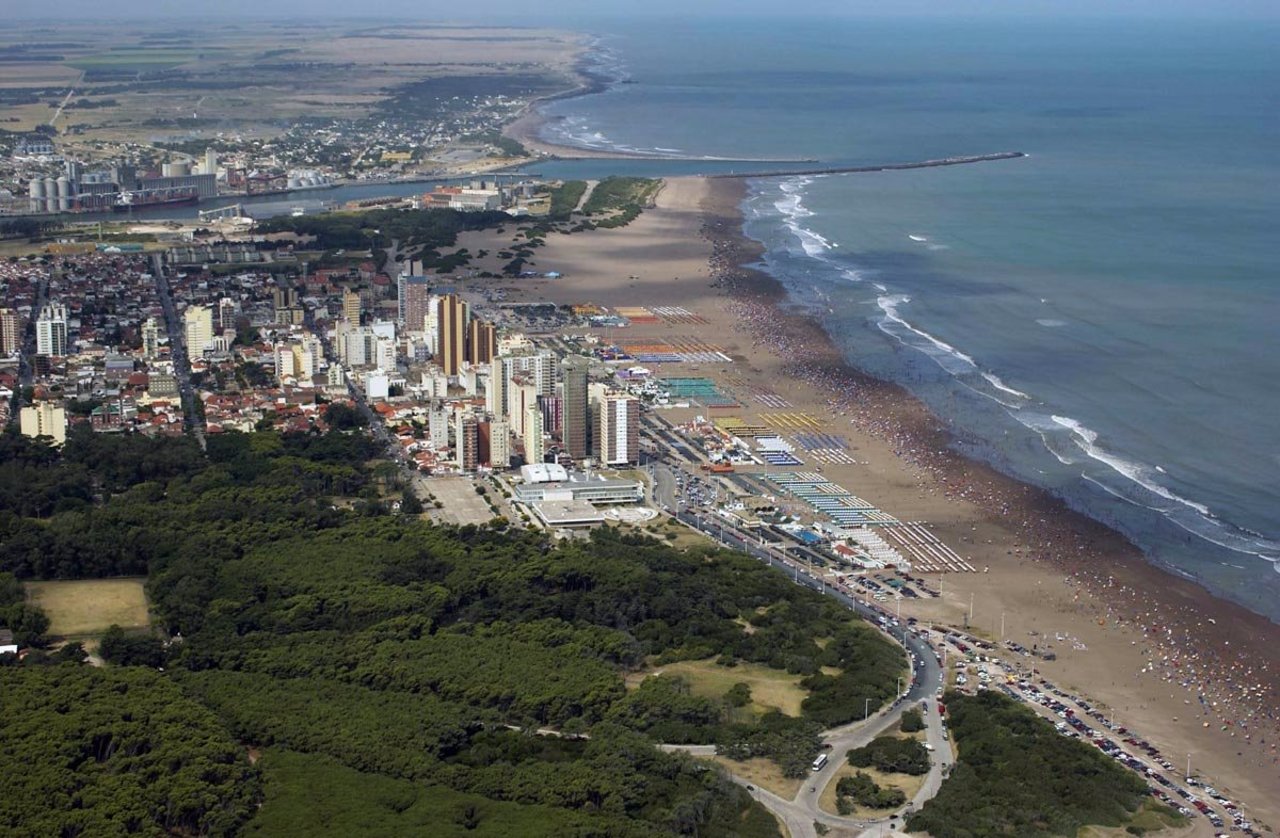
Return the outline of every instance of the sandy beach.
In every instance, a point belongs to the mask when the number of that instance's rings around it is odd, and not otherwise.
[[[533,257],[537,270],[561,272],[561,279],[475,281],[507,289],[506,300],[633,306],[681,306],[706,320],[699,325],[663,322],[611,330],[609,339],[692,339],[716,345],[734,363],[659,365],[658,374],[713,377],[745,404],[733,413],[748,419],[768,411],[742,393],[743,382],[768,389],[821,422],[823,431],[848,438],[855,464],[824,464],[823,475],[903,521],[926,521],[938,536],[979,570],[945,575],[942,598],[903,602],[903,614],[960,627],[973,607],[972,630],[997,640],[1002,635],[1025,645],[1051,643],[1058,660],[1035,664],[1046,678],[1082,694],[1159,747],[1182,770],[1190,753],[1193,765],[1224,792],[1244,801],[1256,824],[1280,827],[1280,727],[1276,708],[1280,627],[1148,562],[1122,537],[1049,496],[950,451],[947,430],[902,388],[867,377],[846,364],[821,327],[804,312],[790,307],[777,281],[748,267],[759,255],[759,246],[741,236],[742,181],[669,179],[654,208],[623,229],[550,236]],[[510,243],[510,234],[464,234],[459,246],[494,253]],[[697,410],[671,410],[668,419],[688,421]],[[476,268],[495,270],[499,263],[491,257]]]

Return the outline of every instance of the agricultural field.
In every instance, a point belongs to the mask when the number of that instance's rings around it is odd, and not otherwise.
[[[44,609],[51,621],[49,635],[75,639],[99,635],[113,624],[126,629],[143,629],[150,625],[148,604],[141,578],[119,578],[112,579],[73,581],[42,581],[26,583],[27,598]]]
[[[50,119],[70,88],[74,94],[54,125],[80,142],[149,142],[170,137],[186,141],[231,130],[247,136],[277,136],[298,120],[359,119],[398,97],[436,94],[434,87],[418,91],[417,87],[437,80],[453,84],[445,94],[520,95],[528,91],[548,92],[569,86],[579,36],[552,30],[452,27],[431,25],[359,28],[330,24],[314,26],[265,22],[250,29],[236,25],[204,25],[197,31],[169,23],[127,29],[91,23],[70,23],[56,27],[18,24],[0,34],[0,89],[38,99],[21,103],[0,98],[0,128],[26,131]]]
[[[200,56],[193,50],[122,48],[68,60],[67,65],[80,70],[90,71],[106,68],[123,72],[145,72],[166,69],[190,62]]]

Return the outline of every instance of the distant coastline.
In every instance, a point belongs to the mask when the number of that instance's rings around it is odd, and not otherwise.
[[[541,111],[544,105],[605,92],[619,81],[594,71],[587,60],[588,48],[573,61],[572,71],[578,82],[574,87],[531,100],[514,119],[503,127],[501,135],[519,143],[542,159],[575,160],[594,159],[694,161],[744,163],[817,163],[813,158],[761,158],[702,157],[589,148],[548,141],[541,136],[542,129],[556,120],[548,117]]]

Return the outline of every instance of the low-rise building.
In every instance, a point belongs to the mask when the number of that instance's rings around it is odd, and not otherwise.
[[[644,500],[644,486],[638,481],[578,472],[569,472],[566,480],[518,484],[515,488],[515,499],[521,503],[530,504],[569,500],[582,501],[598,505],[636,503]]]

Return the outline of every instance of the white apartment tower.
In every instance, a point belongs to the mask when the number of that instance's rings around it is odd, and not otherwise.
[[[64,407],[58,402],[43,401],[22,408],[20,412],[20,431],[22,435],[30,437],[51,437],[55,445],[60,446],[66,442],[66,415]]]
[[[144,357],[148,360],[156,360],[159,356],[161,328],[155,317],[149,317],[144,322],[141,329],[142,346]]]
[[[597,443],[597,453],[603,465],[622,465],[639,462],[639,401],[630,395],[606,395],[599,403],[599,429]]]
[[[489,456],[490,464],[494,470],[503,470],[509,468],[511,455],[510,438],[510,427],[506,421],[495,419],[490,422]]]
[[[57,303],[49,302],[41,311],[36,323],[37,355],[62,357],[67,355],[68,344],[67,310],[65,306]]]
[[[213,330],[212,311],[208,306],[200,305],[192,305],[185,310],[183,316],[187,355],[189,360],[197,360],[202,358],[204,352],[212,341],[214,336]]]
[[[537,405],[533,404],[526,409],[524,418],[522,439],[524,448],[524,456],[526,463],[539,463],[545,460],[545,444],[544,440],[542,414]]]

